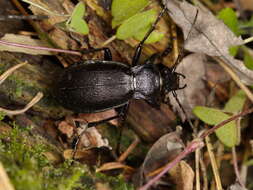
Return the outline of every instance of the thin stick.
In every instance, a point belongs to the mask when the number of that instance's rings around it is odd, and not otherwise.
[[[245,93],[252,103],[253,101],[253,95],[247,86],[246,86],[242,83],[240,79],[232,69],[227,65],[219,58],[218,57],[214,57],[214,58],[223,68],[231,77],[236,83]]]
[[[50,51],[54,52],[65,53],[81,56],[82,54],[80,52],[71,50],[66,50],[54,48],[44,47],[38,46],[34,46],[23,44],[11,42],[7,42],[7,41],[0,40],[0,44],[6,45],[8,46],[12,46],[24,48],[30,49],[43,50]]]
[[[241,186],[245,189],[246,189],[246,188],[243,182],[242,182],[238,166],[237,160],[236,151],[235,147],[232,147],[232,151],[233,163],[234,168],[237,180]]]
[[[42,15],[0,15],[0,20],[10,20],[14,19],[17,20],[15,19],[22,20],[28,19],[35,20],[39,20],[48,19],[48,16]]]
[[[195,176],[196,184],[196,190],[201,190],[200,181],[200,156],[201,152],[200,149],[196,149],[195,156],[195,164],[196,178]]]
[[[14,71],[23,66],[27,64],[27,62],[23,62],[23,63],[18,64],[12,67],[3,73],[0,77],[0,85],[4,82],[6,78],[10,76]]]
[[[249,43],[253,41],[253,36],[251,37],[250,37],[244,40],[244,44],[245,44]]]
[[[207,136],[214,132],[217,129],[232,121],[244,116],[253,112],[253,108],[251,108],[247,110],[235,115],[228,119],[216,125],[212,128],[200,135],[200,138],[195,139],[189,143],[183,151],[171,162],[166,165],[163,171],[153,178],[146,184],[140,188],[138,189],[141,190],[146,190],[151,186],[157,181],[166,173],[173,167],[178,163],[185,157],[189,154],[194,151],[198,148],[200,148],[204,146],[204,144],[202,140]]]
[[[198,140],[193,140],[174,160],[166,165],[163,171],[153,178],[146,184],[140,188],[138,189],[141,190],[146,190],[162,177],[164,174],[168,172],[168,170],[169,170],[182,160],[185,156],[194,151],[198,148],[200,148],[204,146],[203,142],[201,140],[197,139]]]
[[[207,135],[205,138],[205,139],[207,147],[208,152],[211,162],[212,169],[213,171],[214,177],[216,184],[216,188],[214,189],[221,190],[222,190],[221,180],[219,175],[218,168],[215,158],[214,154],[212,150],[213,150],[212,144],[210,143],[210,139]]]
[[[122,154],[121,155],[117,160],[117,162],[121,162],[125,161],[125,160],[127,157],[135,148],[139,143],[140,141],[140,139],[136,136],[134,140],[124,153]]]
[[[71,15],[69,15],[61,14],[53,12],[54,11],[49,10],[38,4],[34,3],[29,0],[22,0],[22,1],[34,6],[35,7],[36,7],[50,14],[51,15],[58,16],[62,16],[67,17]]]
[[[43,95],[43,93],[42,92],[38,92],[34,98],[22,109],[18,110],[10,110],[2,108],[0,108],[0,112],[3,112],[7,114],[8,115],[16,115],[21,114],[25,112],[38,102],[42,99]]]

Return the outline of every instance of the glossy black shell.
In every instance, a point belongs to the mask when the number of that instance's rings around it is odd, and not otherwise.
[[[103,111],[109,109],[120,107],[128,103],[130,99],[134,98],[137,99],[145,99],[152,104],[160,104],[156,101],[160,98],[160,77],[158,69],[155,65],[151,64],[138,65],[134,67],[130,67],[129,65],[122,63],[111,61],[103,61],[99,60],[93,61],[89,60],[81,64],[71,66],[65,69],[59,80],[56,89],[57,100],[66,108],[79,113],[90,113]]]

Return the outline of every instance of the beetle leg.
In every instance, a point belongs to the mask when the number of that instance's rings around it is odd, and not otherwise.
[[[102,48],[96,48],[92,49],[84,50],[81,51],[82,54],[86,54],[95,52],[102,51],[104,52],[104,60],[108,61],[112,61],[112,55],[110,49],[106,47]]]
[[[125,120],[126,114],[128,110],[128,107],[129,103],[128,103],[123,106],[119,108],[118,109],[118,115],[110,117],[109,118],[94,122],[91,122],[87,124],[87,128],[91,127],[95,127],[96,126],[107,122],[114,119],[121,118],[122,118],[123,122]],[[73,157],[74,159],[77,151],[77,147],[79,143],[80,139],[84,133],[86,131],[84,130],[80,135],[79,134],[75,143],[74,144],[73,153]],[[121,139],[122,127],[120,131],[119,139]],[[119,150],[120,145],[117,145],[117,149]]]
[[[138,45],[135,51],[134,58],[133,56],[132,62],[132,66],[135,66],[139,64],[139,59],[142,52],[143,44],[144,44],[146,40],[155,29],[158,22],[162,16],[163,14],[167,9],[168,8],[164,7],[158,16],[156,20],[152,25],[152,26],[148,32],[146,34],[142,40]]]

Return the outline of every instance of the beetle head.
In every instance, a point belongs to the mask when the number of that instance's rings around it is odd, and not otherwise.
[[[183,74],[175,72],[171,69],[165,66],[161,66],[163,67],[160,71],[162,79],[162,90],[164,94],[166,94],[172,91],[174,91],[182,89],[186,87],[186,84],[185,84],[182,86],[180,86],[180,77],[185,78],[185,76]]]

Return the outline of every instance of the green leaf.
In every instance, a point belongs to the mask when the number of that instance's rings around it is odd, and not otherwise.
[[[119,25],[125,20],[136,14],[146,7],[148,3],[148,0],[113,0],[111,8],[113,18],[112,21],[112,28],[114,28]]]
[[[231,117],[229,115],[224,113],[220,110],[206,107],[198,106],[193,109],[193,113],[201,120],[206,123],[210,125],[214,125],[218,124],[223,121]],[[235,121],[232,121],[228,123],[215,131],[216,134],[219,140],[225,145],[229,147],[232,147],[236,145],[237,141],[237,132],[236,125]]]
[[[223,21],[237,36],[240,35],[238,24],[238,20],[236,14],[233,10],[234,9],[229,8],[225,8],[221,10],[218,14],[218,18],[222,20],[223,20]]]
[[[245,48],[244,50],[244,63],[247,68],[253,70],[253,58]]]
[[[238,51],[240,46],[231,46],[233,47],[229,47],[229,54],[232,56],[236,56],[236,55]]]
[[[83,20],[83,16],[85,15],[85,6],[83,2],[81,2],[76,5],[72,14],[70,18],[66,23],[67,28],[72,31],[75,32],[85,35],[88,34],[89,30],[87,23]]]
[[[223,111],[232,113],[236,113],[240,112],[243,108],[244,104],[246,100],[246,96],[244,92],[241,90],[239,90],[234,96],[230,98],[228,102],[226,104],[223,110]]]
[[[253,159],[248,160],[246,163],[243,164],[245,165],[249,167],[249,166],[253,166]]]
[[[133,16],[127,20],[123,22],[123,24],[117,29],[116,36],[119,39],[124,40],[130,37],[137,35],[137,33],[143,30],[148,27],[150,27],[153,22],[155,21],[156,17],[156,11],[152,9],[141,13],[139,13]]]
[[[153,31],[146,40],[145,42],[146,44],[150,43],[154,43],[161,40],[164,36],[164,34],[156,31]],[[148,27],[143,29],[136,33],[134,36],[135,39],[141,41],[144,37],[150,28],[150,26]]]

